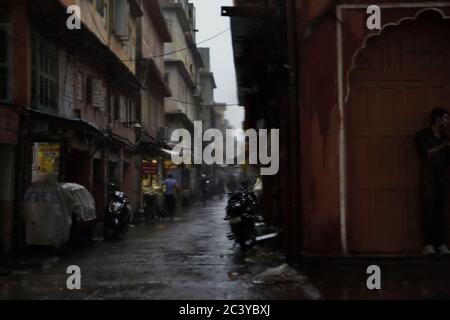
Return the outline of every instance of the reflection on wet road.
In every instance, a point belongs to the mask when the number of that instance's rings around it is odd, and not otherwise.
[[[60,258],[50,257],[36,264],[30,263],[13,268],[10,273],[0,275],[0,299],[119,299],[184,300],[229,299],[250,300],[269,299],[417,299],[450,298],[450,260],[445,258],[383,259],[362,259],[358,258],[334,259],[310,259],[302,261],[295,269],[285,264],[283,257],[270,243],[252,249],[244,255],[227,237],[229,226],[223,219],[225,202],[214,202],[205,208],[194,207],[181,211],[173,221],[163,220],[144,222],[134,227],[123,241],[115,242],[104,242],[99,238],[92,247],[68,254]],[[373,264],[381,266],[381,290],[368,291],[366,284],[367,277],[366,268]],[[66,270],[69,265],[78,265],[81,269],[81,290],[69,291],[66,285],[67,276]]]
[[[145,222],[134,227],[123,241],[109,243],[98,240],[94,246],[62,258],[55,263],[37,270],[32,268],[17,270],[8,276],[0,277],[0,298],[5,299],[133,299],[231,299],[296,299],[305,298],[298,284],[286,283],[277,286],[254,280],[253,276],[269,268],[283,263],[281,255],[269,250],[255,248],[244,257],[238,247],[233,248],[233,244],[225,237],[229,231],[228,223],[223,220],[225,202],[212,203],[205,208],[193,207],[178,214],[174,221],[164,220]],[[78,265],[81,269],[81,290],[69,291],[66,286],[67,275],[66,268],[70,265]]]

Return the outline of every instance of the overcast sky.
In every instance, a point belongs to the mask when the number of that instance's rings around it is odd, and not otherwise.
[[[236,80],[232,48],[231,31],[228,31],[215,38],[204,43],[199,44],[199,47],[209,47],[211,56],[211,69],[214,74],[217,85],[215,92],[215,98],[216,102],[222,102],[235,105],[238,101],[237,97]],[[196,20],[198,32],[196,36],[197,42],[207,39],[229,28],[230,28],[230,18],[221,16],[221,6],[232,6],[232,0],[189,0],[196,6]],[[227,108],[225,116],[235,128],[241,128],[244,115],[243,108],[234,106]]]

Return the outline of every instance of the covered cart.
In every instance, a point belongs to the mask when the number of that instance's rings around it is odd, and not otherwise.
[[[35,245],[56,247],[57,248],[71,240],[77,241],[92,241],[96,218],[94,199],[88,190],[79,184],[66,183],[38,182],[32,185],[25,195],[26,235],[26,241],[27,245]]]

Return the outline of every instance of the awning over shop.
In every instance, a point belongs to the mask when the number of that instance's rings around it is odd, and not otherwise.
[[[167,155],[172,156],[172,155],[177,156],[178,156],[178,153],[174,152],[175,151],[165,149],[161,149],[161,151]]]
[[[167,155],[171,157],[174,156],[179,157],[181,153],[166,149],[161,149],[162,152]],[[189,149],[189,151],[185,156],[186,158],[190,160],[193,153],[192,149]],[[185,148],[184,150],[186,150]],[[186,160],[185,162],[187,162]]]
[[[288,71],[286,67],[288,63],[287,49],[284,40],[282,31],[284,27],[281,23],[278,17],[281,14],[275,6],[272,6],[261,0],[255,0],[249,5],[238,5],[234,7],[222,7],[222,16],[226,16],[230,17],[230,22],[233,45],[233,50],[238,88],[238,98],[240,104],[249,108],[251,104],[249,101],[257,101],[258,105],[264,104],[268,99],[264,96],[271,92],[278,86],[285,86],[285,83],[288,78]],[[257,108],[256,112],[261,112],[262,108]],[[262,118],[262,114],[257,116]]]

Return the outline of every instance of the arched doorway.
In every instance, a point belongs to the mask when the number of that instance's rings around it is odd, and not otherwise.
[[[406,20],[397,26],[386,27],[380,35],[370,38],[355,60],[355,67],[349,77],[351,91],[345,107],[346,125],[348,204],[348,229],[349,251],[355,253],[397,253],[418,252],[422,246],[422,216],[420,205],[418,187],[418,171],[419,163],[414,147],[414,136],[418,130],[428,125],[428,115],[433,108],[440,106],[450,108],[450,25],[449,20],[444,20],[441,14],[434,10],[428,10],[419,15],[417,19]]]

